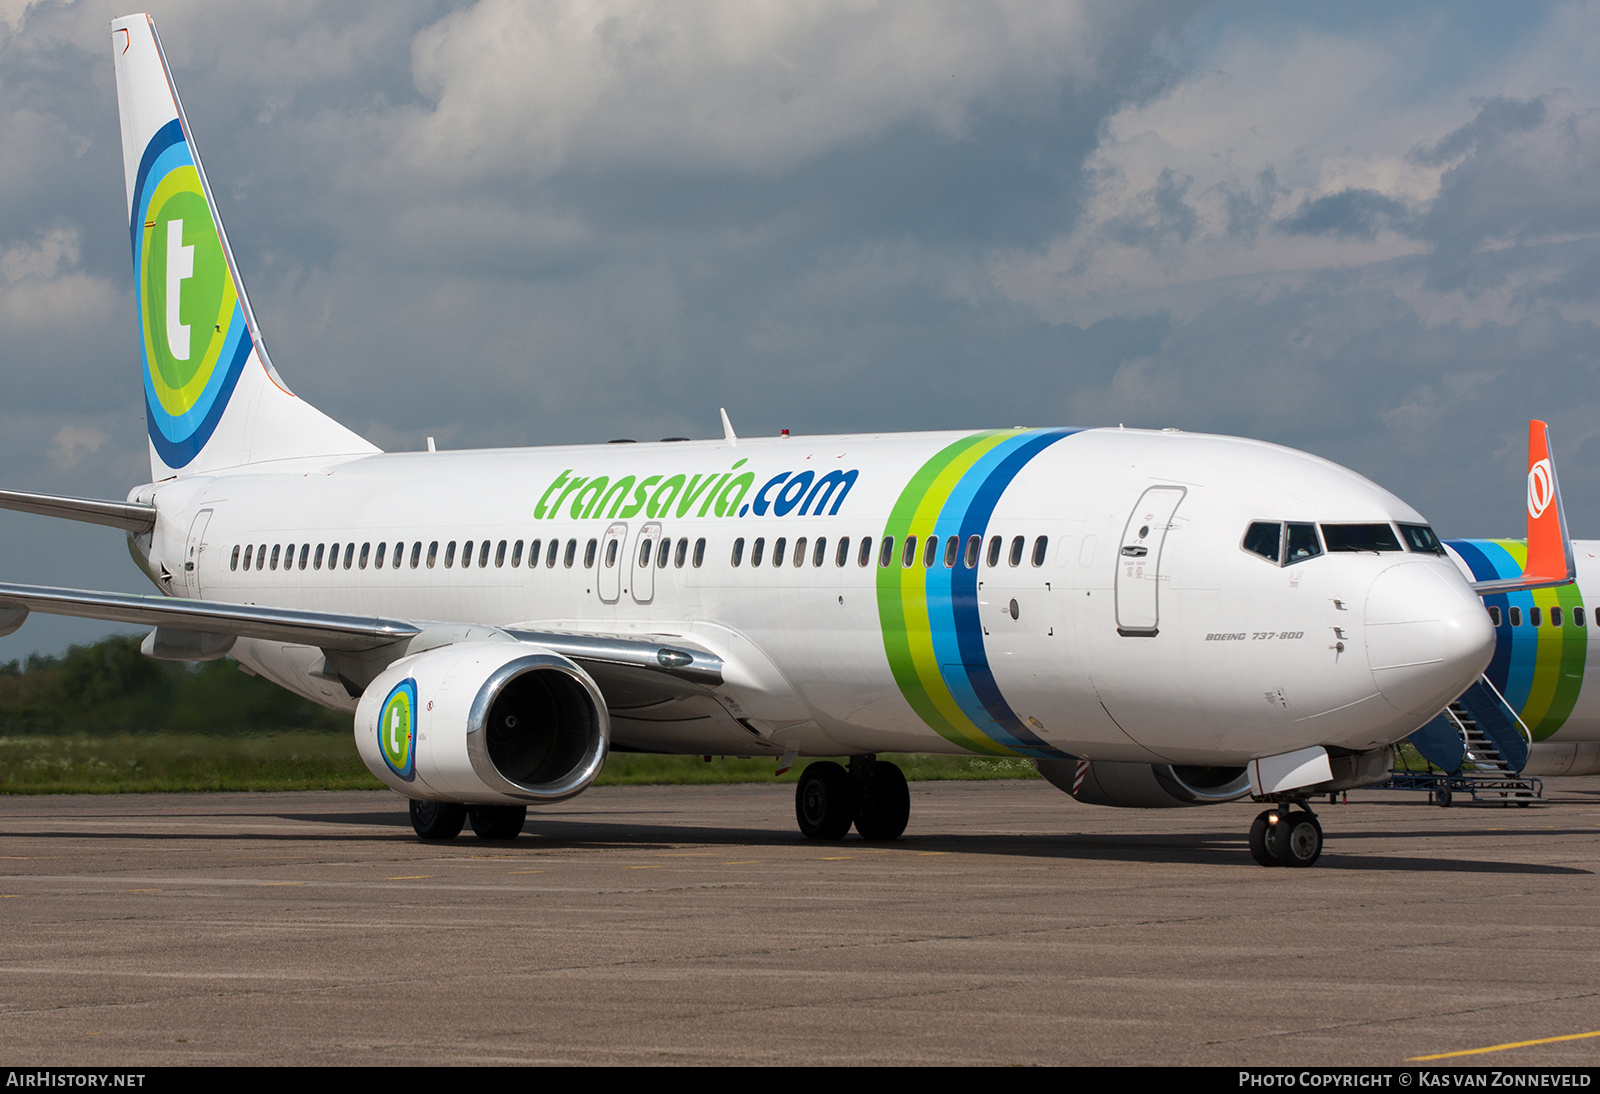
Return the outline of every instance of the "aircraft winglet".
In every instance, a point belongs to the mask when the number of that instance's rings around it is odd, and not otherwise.
[[[1517,578],[1472,583],[1478,594],[1499,593],[1571,584],[1576,580],[1576,563],[1550,447],[1547,422],[1530,419],[1529,426],[1527,489],[1527,550],[1524,572]]]

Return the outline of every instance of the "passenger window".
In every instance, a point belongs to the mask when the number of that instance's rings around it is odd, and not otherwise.
[[[426,563],[427,568],[435,568],[438,554],[439,541],[431,541],[428,548]]]
[[[316,570],[320,570],[321,568],[326,548],[322,543],[316,546],[312,569]]]
[[[1522,615],[1520,607],[1516,606],[1509,606],[1509,615],[1511,626],[1516,627],[1521,626],[1522,622]]]
[[[382,569],[385,561],[387,546],[387,542],[380,542],[377,547],[377,551],[373,561],[373,569]]]
[[[559,539],[552,538],[549,542],[546,554],[546,568],[554,568],[557,562],[560,544]]]
[[[931,536],[926,539],[923,555],[923,563],[926,568],[931,568],[934,564],[938,553],[939,537],[935,536]]]
[[[1537,606],[1531,606],[1528,613],[1530,625],[1536,628],[1541,626],[1541,609]]]
[[[687,561],[689,540],[684,537],[679,539],[673,557],[674,568],[682,569]]]
[[[1289,522],[1287,526],[1287,548],[1285,558],[1285,566],[1321,555],[1322,549],[1318,539],[1315,524]]]
[[[992,568],[998,566],[1002,547],[1002,538],[998,535],[991,537],[988,548],[987,557],[987,565]]]
[[[891,566],[894,553],[894,536],[886,536],[882,542],[879,557],[879,566],[882,568],[887,568]]]
[[[1431,528],[1426,525],[1417,525],[1399,524],[1400,530],[1409,550],[1420,553],[1430,553],[1443,556],[1446,551]]]
[[[590,538],[586,544],[583,564],[585,569],[589,569],[594,567],[597,555],[598,547],[598,540],[594,538]]]
[[[786,541],[786,537],[779,537],[774,540],[772,559],[772,566],[777,567],[782,566],[785,557]]]
[[[752,545],[751,562],[752,567],[757,567],[761,566],[765,545],[764,537],[757,537]]]
[[[241,548],[237,545],[235,545],[232,552],[230,564],[230,570],[238,570]]]
[[[1386,524],[1322,524],[1322,538],[1328,553],[1379,552],[1389,552],[1403,550],[1393,528]]]
[[[692,560],[692,564],[694,568],[701,568],[703,564],[707,541],[703,536],[696,541],[693,553]]]
[[[902,552],[902,567],[907,569],[911,567],[916,558],[917,537],[913,535],[906,537]]]
[[[795,543],[794,550],[794,557],[793,566],[798,567],[803,566],[806,558],[807,542],[807,537],[798,537]]]
[[[415,541],[413,545],[411,553],[410,568],[414,569],[418,568],[420,555],[422,547],[421,541]]]
[[[1498,606],[1488,606],[1488,612],[1493,626],[1498,627],[1502,625],[1502,617],[1501,612]]]
[[[976,569],[981,555],[982,543],[982,536],[974,534],[968,537],[965,554],[964,563],[966,569]]]
[[[299,550],[298,569],[303,571],[307,568],[310,549],[310,544],[301,544]]]
[[[255,568],[258,570],[264,568],[267,548],[265,544],[259,546],[257,550]]]
[[[576,559],[577,539],[568,539],[563,559],[563,564],[564,568],[572,568]]]
[[[496,548],[495,559],[495,566],[498,568],[503,568],[505,564],[508,545],[507,540],[500,540]]]
[[[540,559],[542,544],[542,540],[538,539],[534,539],[529,542],[528,551],[528,566],[530,569],[537,566]]]
[[[835,563],[837,567],[845,567],[849,558],[851,538],[847,536],[840,538],[836,551],[836,556]]]
[[[1016,567],[1020,565],[1025,545],[1025,537],[1019,535],[1014,537],[1010,546],[1008,561],[1009,566]]]
[[[820,567],[824,564],[826,557],[826,550],[827,542],[826,537],[818,537],[814,546],[812,563],[814,567]]]
[[[1243,549],[1276,564],[1280,562],[1281,556],[1282,526],[1281,522],[1252,522],[1247,529],[1242,544]]]
[[[345,570],[351,569],[354,561],[355,547],[354,543],[348,543],[345,547],[343,566]]]
[[[358,562],[358,568],[364,570],[368,567],[370,548],[370,543],[364,543],[361,547]]]
[[[473,556],[474,541],[469,540],[464,543],[462,551],[462,558],[461,562],[462,568],[470,568],[472,564]],[[449,566],[449,554],[447,550],[446,566]]]
[[[457,541],[449,541],[447,545],[444,560],[444,564],[445,568],[453,568],[455,557],[457,549]]]
[[[1585,627],[1585,609],[1581,606],[1575,606],[1572,611],[1573,626],[1581,628]]]
[[[513,543],[512,554],[510,564],[512,568],[516,568],[520,567],[525,542],[519,539]]]
[[[656,561],[656,568],[665,568],[669,561],[671,553],[672,541],[670,537],[661,539],[659,544]]]
[[[731,566],[736,568],[741,566],[745,542],[741,536],[735,540],[733,544],[730,561]]]
[[[945,568],[955,568],[959,556],[961,544],[959,536],[952,536],[947,539],[945,550],[944,564]]]
[[[1048,536],[1038,536],[1035,541],[1031,559],[1032,567],[1041,567],[1046,560],[1048,544]]]
[[[270,570],[277,571],[280,558],[281,545],[274,545],[270,557]]]
[[[1558,628],[1562,627],[1562,609],[1558,606],[1552,606],[1550,609],[1550,626],[1554,628]]]
[[[872,557],[873,537],[863,537],[858,553],[858,567],[865,567],[870,565]]]

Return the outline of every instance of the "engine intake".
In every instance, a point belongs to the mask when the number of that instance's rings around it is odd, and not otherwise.
[[[512,641],[483,641],[436,648],[393,663],[366,688],[355,714],[357,748],[368,768],[389,786],[414,799],[489,804],[553,803],[574,796],[589,786],[602,768],[609,748],[610,726],[605,700],[591,677],[575,663],[552,651]]]

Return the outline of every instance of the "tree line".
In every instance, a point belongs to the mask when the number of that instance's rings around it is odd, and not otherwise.
[[[350,716],[315,705],[260,678],[246,675],[231,658],[196,664],[156,661],[140,653],[140,636],[112,636],[90,645],[73,646],[59,656],[37,654],[0,665],[0,735],[189,733],[220,735],[296,730],[350,732]]]

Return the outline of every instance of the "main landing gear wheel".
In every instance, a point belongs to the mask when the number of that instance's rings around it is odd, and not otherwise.
[[[474,835],[484,840],[513,840],[521,833],[526,818],[527,806],[473,806],[467,812]]]
[[[412,799],[409,804],[410,820],[417,835],[423,840],[453,840],[460,832],[466,820],[466,807],[462,804],[424,801]]]
[[[795,805],[797,822],[803,835],[811,839],[839,840],[846,835],[855,819],[858,795],[855,782],[841,765],[828,761],[809,764],[802,773],[797,784]]]
[[[865,840],[884,841],[896,839],[903,833],[908,823],[910,806],[909,792],[904,775],[896,765],[885,761],[866,761],[866,771],[857,779],[858,799],[854,820],[856,830]]]

